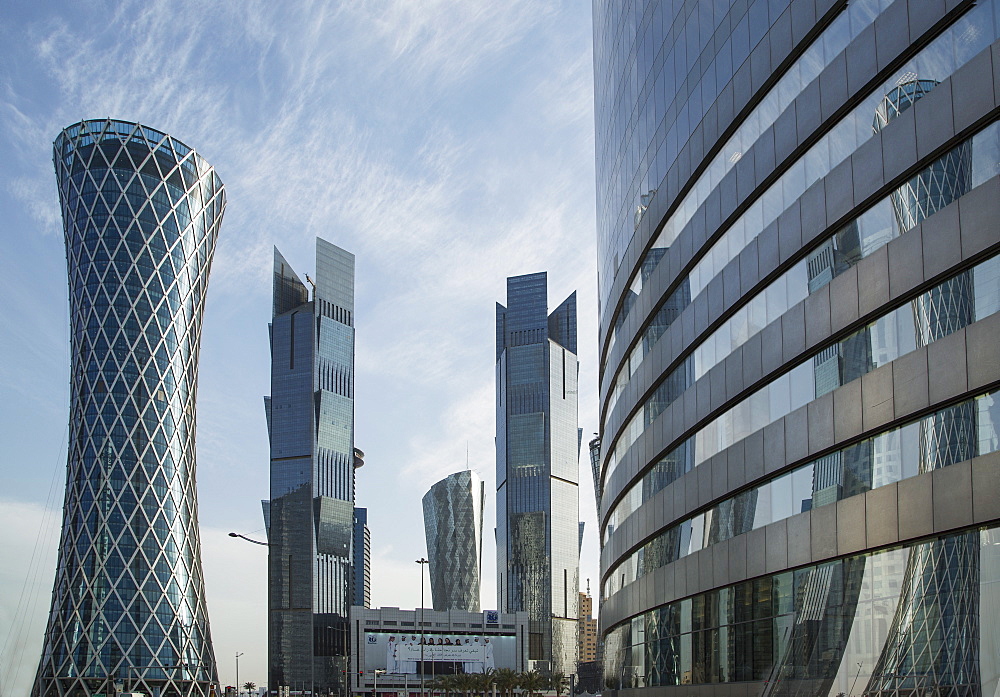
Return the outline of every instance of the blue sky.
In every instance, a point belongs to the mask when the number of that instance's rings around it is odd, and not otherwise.
[[[261,536],[260,499],[267,497],[267,444],[261,395],[267,394],[271,248],[276,244],[300,275],[312,272],[314,238],[319,235],[357,255],[357,442],[368,462],[358,477],[358,505],[368,506],[373,542],[373,604],[412,607],[420,601],[416,560],[424,551],[420,498],[433,482],[469,464],[494,486],[494,303],[504,300],[506,276],[548,270],[550,309],[578,290],[581,364],[580,423],[587,439],[597,426],[596,315],[591,24],[589,3],[533,0],[354,0],[345,3],[185,0],[102,3],[7,1],[0,3],[0,227],[0,385],[0,552],[0,682],[2,697],[26,694],[36,666],[51,589],[65,472],[69,359],[65,259],[51,157],[51,142],[63,127],[85,118],[112,117],[143,122],[187,142],[215,166],[227,188],[228,204],[209,286],[200,371],[198,442],[200,515],[210,617],[222,681],[233,681],[236,651],[242,651],[240,679],[266,683],[265,560],[260,548],[230,540],[228,530]],[[597,585],[598,561],[591,479],[585,453],[581,460],[581,513],[588,526],[580,577]],[[494,497],[488,492],[484,539],[484,607],[495,607]]]

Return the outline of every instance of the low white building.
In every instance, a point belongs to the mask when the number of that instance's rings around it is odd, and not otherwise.
[[[351,641],[350,681],[352,694],[370,697],[377,687],[377,697],[420,697],[421,676],[426,684],[438,676],[462,673],[480,673],[487,669],[507,668],[520,672],[529,670],[528,651],[528,612],[500,613],[492,609],[477,613],[461,611],[435,611],[431,609],[402,610],[394,607],[370,608],[355,606],[351,608]]]

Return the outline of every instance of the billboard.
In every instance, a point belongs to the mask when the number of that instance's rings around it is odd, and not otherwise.
[[[438,672],[444,674],[453,672],[470,673],[481,673],[485,670],[500,667],[512,667],[516,665],[516,642],[514,636],[492,636],[427,633],[422,641],[420,634],[376,632],[366,633],[365,670],[383,669],[390,674],[418,674],[422,652],[427,674],[432,671],[431,665],[439,666]]]

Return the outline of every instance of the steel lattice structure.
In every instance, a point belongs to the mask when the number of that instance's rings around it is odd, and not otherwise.
[[[64,515],[51,609],[33,694],[39,697],[111,693],[115,683],[153,695],[208,695],[218,680],[205,600],[197,513],[195,445],[197,372],[203,310],[212,258],[225,206],[224,187],[212,167],[189,147],[161,132],[134,123],[94,119],[67,127],[54,142],[54,158],[65,233],[71,312],[71,379],[70,430]]]

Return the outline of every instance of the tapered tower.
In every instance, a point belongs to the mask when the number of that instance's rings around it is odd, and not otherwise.
[[[92,120],[67,127],[54,142],[54,158],[67,250],[71,331],[71,390],[67,480],[60,545],[50,614],[33,694],[39,697],[113,694],[115,685],[152,695],[207,695],[218,681],[205,600],[197,514],[195,443],[197,374],[202,318],[211,262],[225,206],[224,186],[212,167],[190,148],[166,134],[138,124],[112,120]]]
[[[452,474],[433,485],[422,499],[426,543],[430,566],[429,570],[434,611],[458,610],[472,612],[480,612],[480,599],[482,555],[482,529],[485,498],[485,484],[473,471],[467,470]]]

